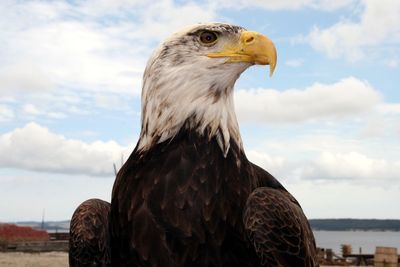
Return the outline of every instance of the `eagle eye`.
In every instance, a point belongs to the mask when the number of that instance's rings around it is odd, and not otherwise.
[[[213,44],[217,41],[218,38],[216,33],[211,31],[202,31],[200,35],[200,39],[201,43],[208,45]]]

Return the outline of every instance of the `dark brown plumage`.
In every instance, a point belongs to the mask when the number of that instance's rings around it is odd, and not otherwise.
[[[71,224],[70,266],[106,266],[110,265],[115,266],[156,267],[317,267],[315,242],[310,226],[297,201],[271,174],[248,161],[244,152],[233,107],[233,86],[240,73],[253,64],[265,64],[272,58],[271,64],[275,66],[276,51],[270,40],[256,33],[246,31],[242,28],[224,24],[201,24],[175,35],[161,46],[149,61],[144,75],[142,117],[142,131],[138,144],[118,174],[113,188],[111,205],[98,200],[91,200],[82,204],[74,214]],[[217,38],[214,43],[203,44],[200,37],[202,33],[211,31]],[[226,61],[225,57],[232,57],[232,61]]]
[[[245,156],[233,142],[226,159],[222,154],[216,140],[209,140],[189,131],[183,130],[174,139],[158,145],[143,155],[134,152],[119,173],[113,191],[111,220],[112,238],[112,253],[116,266],[239,266],[309,266],[317,266],[315,259],[315,244],[309,224],[296,201],[273,176],[247,160]],[[126,199],[126,195],[133,196]]]
[[[75,211],[72,217],[70,225],[69,254],[69,265],[72,267],[85,266],[111,266],[109,235],[109,231],[108,227],[109,221],[110,204],[100,199],[89,199],[82,203]]]
[[[309,225],[307,219],[304,215],[300,206],[296,200],[285,190],[278,190],[268,187],[259,187],[254,190],[248,198],[245,208],[244,217],[244,226],[249,237],[254,246],[262,264],[266,266],[317,266],[315,242]]]

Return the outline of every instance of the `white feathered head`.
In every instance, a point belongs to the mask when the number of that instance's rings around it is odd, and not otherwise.
[[[216,137],[225,156],[228,152],[231,138],[241,149],[242,145],[233,102],[233,87],[240,74],[250,66],[255,64],[270,65],[270,76],[273,72],[276,64],[276,50],[274,44],[265,36],[256,32],[248,31],[241,27],[227,24],[214,23],[190,26],[174,34],[162,43],[149,60],[143,78],[142,103],[142,127],[138,147],[138,151],[145,151],[154,145],[174,137],[183,127],[197,131],[200,135],[207,134],[209,138]]]

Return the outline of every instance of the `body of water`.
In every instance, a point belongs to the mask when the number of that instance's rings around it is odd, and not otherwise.
[[[315,236],[316,242],[318,247],[325,248],[331,248],[337,254],[341,255],[341,244],[351,244],[353,253],[359,253],[359,248],[362,248],[362,253],[366,253],[371,254],[375,253],[375,247],[380,246],[391,247],[395,247],[398,249],[398,253],[400,253],[400,232],[380,231],[381,232],[371,231],[313,231]]]

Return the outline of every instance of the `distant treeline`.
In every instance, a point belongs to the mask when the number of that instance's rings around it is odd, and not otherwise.
[[[381,231],[400,231],[400,220],[395,220],[389,219],[385,220],[371,219],[310,219],[309,221],[313,230],[343,231],[355,230],[366,231],[380,230]]]

